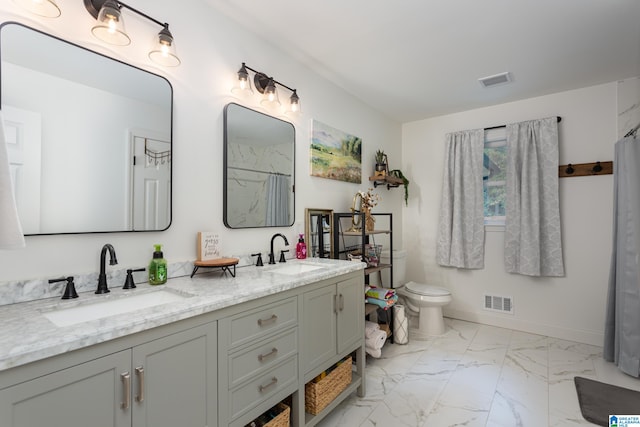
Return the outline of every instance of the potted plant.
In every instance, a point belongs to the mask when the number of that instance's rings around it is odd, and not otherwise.
[[[375,176],[386,176],[387,170],[387,157],[383,150],[377,150],[375,156],[375,162],[376,160],[375,169]]]
[[[389,171],[389,176],[390,176],[401,179],[403,183],[405,192],[404,195],[405,205],[408,206],[408,191],[409,181],[404,175],[401,170],[397,169]]]

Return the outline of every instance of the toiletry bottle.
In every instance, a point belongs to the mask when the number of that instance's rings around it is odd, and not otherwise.
[[[304,237],[303,234],[299,234],[299,238],[298,242],[296,246],[296,258],[299,259],[306,259],[307,255],[307,250],[306,245],[304,241]]]
[[[167,265],[166,261],[163,257],[162,246],[159,244],[154,245],[155,250],[153,254],[153,257],[149,265],[148,271],[149,273],[149,284],[154,285],[158,285],[166,283],[167,279]]]

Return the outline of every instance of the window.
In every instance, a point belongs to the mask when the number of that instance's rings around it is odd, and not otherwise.
[[[483,161],[483,185],[484,207],[484,221],[485,225],[492,225],[505,226],[505,204],[506,164],[506,132],[504,128],[485,130],[485,137]]]

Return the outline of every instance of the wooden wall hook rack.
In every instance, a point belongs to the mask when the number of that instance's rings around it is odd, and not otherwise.
[[[563,165],[559,166],[559,178],[570,177],[602,175],[613,174],[613,161],[607,161],[603,162],[597,161],[599,162]]]

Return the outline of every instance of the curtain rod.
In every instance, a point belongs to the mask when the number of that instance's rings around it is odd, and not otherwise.
[[[507,126],[505,125],[499,125],[501,126],[497,126],[484,128],[484,130],[490,130],[495,129],[504,128]],[[559,116],[557,116],[557,121],[558,123],[562,121],[560,120],[563,119]]]
[[[624,137],[628,137],[636,134],[637,130],[640,128],[640,124],[638,124],[627,133]]]
[[[283,176],[289,177],[292,175],[283,173],[277,172],[265,171],[261,170],[244,168],[238,167],[229,166],[226,168],[230,169],[244,171],[253,172],[272,175]]]

